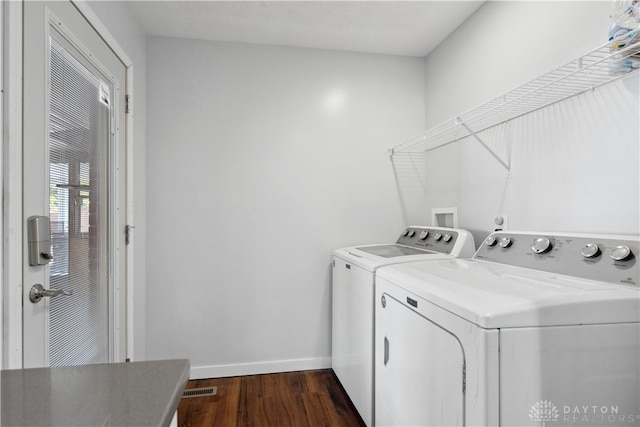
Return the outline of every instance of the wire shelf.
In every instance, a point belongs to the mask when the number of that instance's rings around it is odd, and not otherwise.
[[[583,93],[637,71],[640,64],[640,39],[628,42],[620,41],[610,42],[507,93],[461,115],[440,124],[415,137],[408,140],[390,150],[391,156],[424,153],[439,147],[453,143],[465,137],[472,136],[484,145],[477,135],[478,133],[534,111]],[[495,156],[507,170],[510,167]]]

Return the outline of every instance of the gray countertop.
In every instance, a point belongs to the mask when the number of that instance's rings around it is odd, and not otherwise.
[[[54,368],[44,368],[1,371],[1,426],[169,426],[189,377],[189,361],[185,359],[175,360],[151,361]]]

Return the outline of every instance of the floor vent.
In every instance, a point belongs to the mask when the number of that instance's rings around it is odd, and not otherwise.
[[[207,396],[215,396],[217,393],[217,387],[203,387],[205,388],[200,388],[188,389],[184,391],[182,398],[204,397]]]

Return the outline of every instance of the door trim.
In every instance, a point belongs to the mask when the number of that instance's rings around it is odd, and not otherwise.
[[[134,154],[133,119],[135,115],[133,101],[127,102],[128,110],[125,114],[125,179],[125,207],[126,211],[125,216],[126,224],[123,226],[129,226],[129,243],[124,245],[126,253],[125,259],[126,313],[125,317],[126,321],[126,360],[134,361],[134,294],[134,253],[135,249],[134,200],[133,166]],[[126,78],[124,84],[125,95],[129,100],[133,99],[134,66],[132,61],[91,8],[86,0],[70,0],[93,27],[124,65],[126,69]]]
[[[0,320],[2,322],[3,340],[2,368],[22,368],[22,243],[22,231],[23,227],[22,208],[22,78],[23,71],[22,60],[22,4],[18,2],[2,2],[4,23],[3,65],[5,90],[4,97],[4,118],[5,129],[3,145],[3,191],[4,195],[3,228],[3,316]]]
[[[0,114],[0,129],[4,129],[4,55],[4,35],[2,31],[0,31]],[[4,181],[3,176],[3,169],[4,154],[3,156],[4,138],[3,131],[0,135],[0,186],[4,189],[3,185]],[[2,319],[4,311],[3,308],[3,287],[4,263],[0,261],[0,319]],[[2,242],[4,241],[4,229],[3,225],[0,229],[0,259],[4,259],[3,246]],[[4,24],[3,20],[4,14],[4,1],[0,6],[0,27],[4,28]],[[0,369],[2,366],[4,342],[0,339]],[[3,214],[0,212],[0,221],[3,221]],[[0,320],[0,331],[2,326],[2,320]]]
[[[22,87],[23,61],[22,41],[23,33],[23,2],[2,2],[2,16],[4,29],[2,58],[4,95],[3,100],[3,119],[5,130],[2,148],[2,182],[4,197],[4,207],[2,222],[2,289],[0,325],[2,332],[2,342],[0,356],[0,366],[4,369],[18,369],[23,367],[23,310],[22,306],[23,290],[22,263],[23,249],[22,187],[23,109]],[[126,97],[133,93],[133,64],[130,58],[94,12],[86,1],[70,0],[124,65],[126,77],[123,85]],[[134,239],[127,245],[123,245],[126,252],[125,281],[124,286],[126,311],[124,316],[125,326],[125,357],[132,360],[134,339],[133,328],[133,267]],[[133,115],[129,109],[129,114],[125,114],[124,148],[126,152],[125,170],[126,190],[125,204],[127,225],[132,225],[133,212]]]

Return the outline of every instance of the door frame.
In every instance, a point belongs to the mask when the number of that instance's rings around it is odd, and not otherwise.
[[[3,21],[2,52],[3,104],[2,108],[4,129],[2,143],[0,173],[4,195],[2,217],[2,244],[0,251],[2,262],[1,277],[2,291],[0,297],[0,324],[2,332],[2,343],[0,347],[0,369],[17,369],[23,367],[23,278],[22,274],[23,260],[23,230],[24,226],[22,192],[23,105],[22,92],[23,58],[22,44],[23,26],[23,1],[2,2],[0,17]],[[128,245],[124,243],[124,229],[121,238],[125,253],[125,278],[124,289],[120,288],[119,293],[125,292],[125,306],[123,319],[117,319],[122,326],[116,332],[116,340],[125,333],[125,360],[133,360],[133,318],[134,239],[130,237]],[[133,90],[133,62],[90,7],[89,3],[83,0],[69,0],[90,24],[124,65],[126,73],[124,85],[125,95],[131,101]],[[129,100],[125,118],[124,146],[125,154],[125,227],[133,226],[133,109]]]

